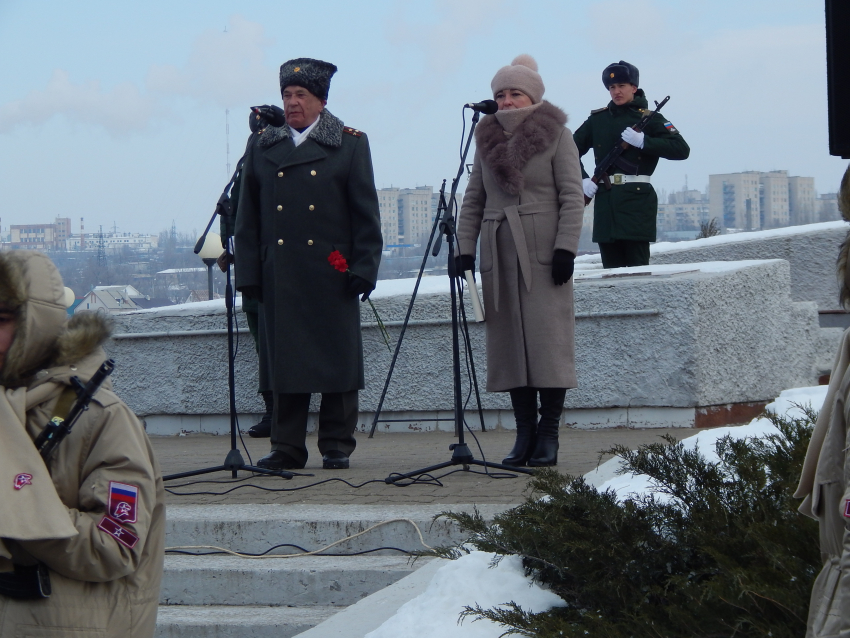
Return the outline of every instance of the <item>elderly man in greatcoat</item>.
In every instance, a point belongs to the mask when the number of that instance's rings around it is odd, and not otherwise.
[[[349,127],[325,109],[331,77],[338,69],[331,63],[302,57],[285,62],[279,70],[286,124],[266,127],[255,139],[245,158],[235,231],[236,287],[245,297],[261,300],[260,327],[264,347],[259,355],[270,361],[275,402],[270,453],[258,461],[258,466],[270,469],[302,469],[307,462],[306,431],[311,393],[322,393],[318,441],[325,469],[346,469],[356,444],[353,434],[358,421],[358,390],[364,387],[364,378],[359,307],[375,287],[382,248],[378,202],[367,135]],[[338,251],[346,263],[328,259]]]

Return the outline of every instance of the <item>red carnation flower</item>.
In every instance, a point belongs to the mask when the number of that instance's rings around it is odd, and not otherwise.
[[[348,265],[346,260],[343,256],[338,250],[334,250],[329,256],[328,259],[329,263],[339,272],[346,272],[348,269]]]

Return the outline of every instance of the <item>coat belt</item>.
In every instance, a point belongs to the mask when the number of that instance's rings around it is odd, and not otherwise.
[[[483,212],[483,222],[488,222],[485,231],[489,233],[489,242],[493,264],[493,298],[495,310],[499,309],[499,260],[496,234],[503,220],[507,220],[514,241],[521,272],[527,291],[531,292],[532,282],[532,274],[530,257],[520,216],[544,212],[558,211],[559,207],[558,202],[534,202],[527,204],[514,205],[501,209],[495,209],[485,208]]]

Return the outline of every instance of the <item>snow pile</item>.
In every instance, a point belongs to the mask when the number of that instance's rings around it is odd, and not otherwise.
[[[708,462],[717,462],[716,441],[728,435],[737,439],[749,437],[755,438],[779,432],[767,418],[758,418],[743,426],[723,427],[703,431],[682,441],[686,450],[698,448]],[[620,459],[614,458],[603,464],[596,470],[589,473],[584,477],[600,491],[611,489],[615,491],[622,502],[632,494],[641,494],[652,490],[653,482],[645,475],[615,475],[620,465]],[[822,407],[828,386],[815,386],[783,391],[777,399],[766,407],[767,410],[792,418],[802,416],[802,411],[796,405],[809,405],[817,411]]]
[[[465,606],[477,604],[488,609],[514,600],[526,611],[541,612],[564,603],[558,596],[532,583],[524,576],[521,558],[515,555],[507,556],[494,568],[490,568],[491,554],[475,550],[470,554],[448,563],[438,570],[425,591],[405,604],[379,628],[367,634],[365,638],[396,638],[400,637],[431,638],[497,638],[504,632],[504,628],[486,619],[479,620],[467,619],[460,625],[458,619]]]
[[[541,612],[564,603],[559,597],[533,583],[524,576],[520,556],[506,556],[494,569],[489,568],[492,554],[476,551],[440,568],[425,591],[405,604],[379,628],[364,638],[396,638],[400,636],[415,638],[500,638],[505,628],[488,620],[465,620],[461,626],[457,619],[465,606],[479,605],[484,608],[491,608],[514,600],[526,611]],[[756,418],[747,425],[706,430],[682,441],[688,449],[699,448],[707,460],[716,461],[715,442],[728,434],[736,438],[758,437],[777,431],[768,419]],[[621,499],[652,489],[652,484],[645,475],[615,476],[621,460],[614,457],[584,477],[600,490],[614,489]],[[766,409],[792,418],[802,416],[796,405],[810,406],[818,412],[822,407],[827,389],[825,385],[783,391]]]

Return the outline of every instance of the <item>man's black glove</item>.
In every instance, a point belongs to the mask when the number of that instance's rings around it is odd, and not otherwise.
[[[554,253],[552,267],[552,274],[555,285],[560,286],[568,282],[573,275],[574,271],[574,265],[575,255],[568,251],[563,249],[556,249]]]
[[[349,272],[349,280],[347,286],[347,292],[354,297],[361,295],[361,301],[366,301],[369,297],[370,293],[374,290],[375,286],[370,282],[355,274]]]
[[[475,280],[475,257],[468,255],[457,255],[455,258],[455,264],[456,276],[460,277],[464,277],[465,271],[471,271],[473,274],[473,280]]]
[[[240,289],[244,298],[251,300],[255,300],[261,303],[263,302],[263,297],[262,290],[261,286],[245,286]]]

